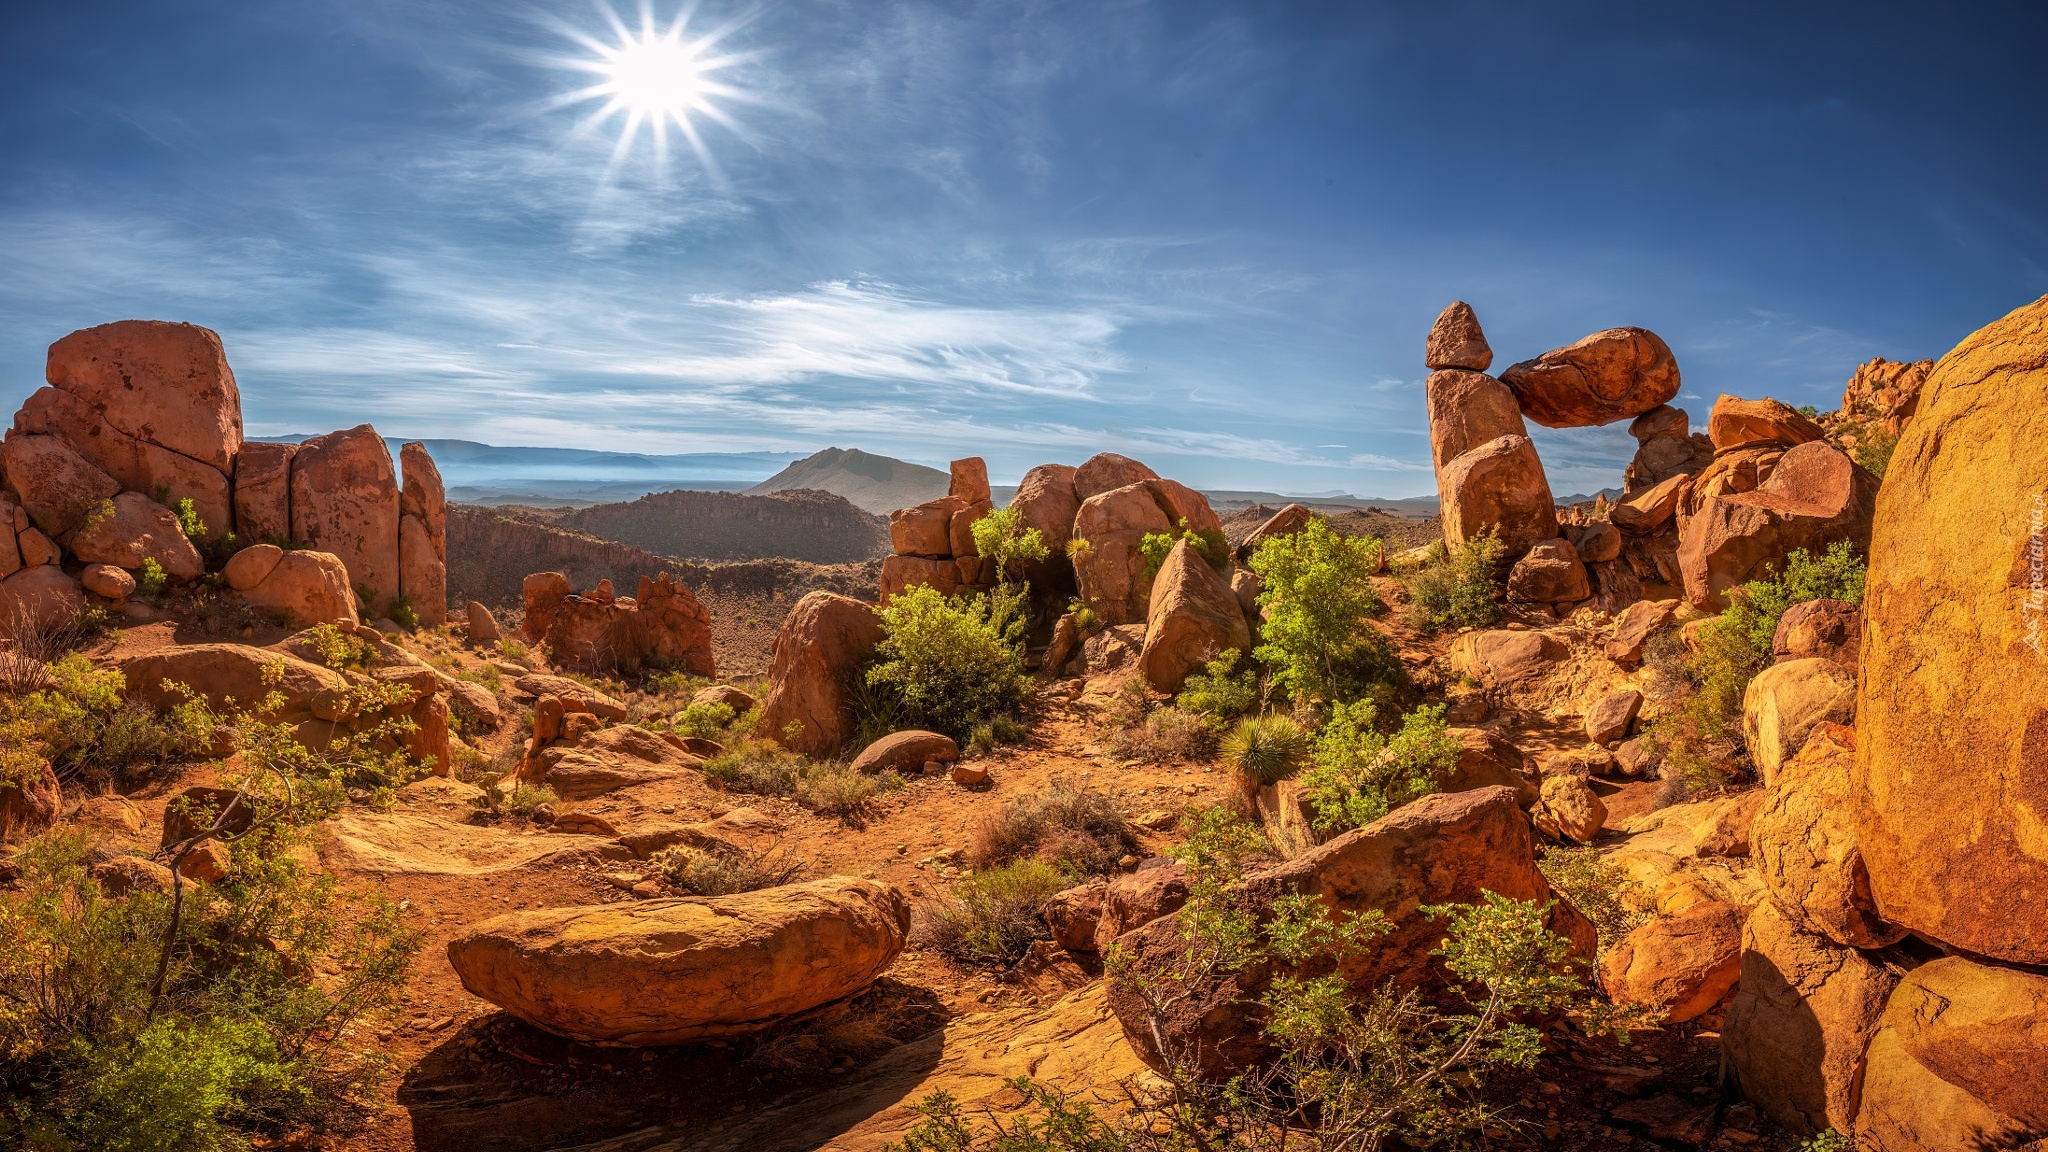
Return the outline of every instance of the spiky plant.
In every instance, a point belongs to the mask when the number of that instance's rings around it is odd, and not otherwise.
[[[1293,775],[1303,763],[1312,743],[1310,735],[1291,717],[1279,714],[1246,717],[1237,723],[1219,744],[1222,759],[1246,782],[1255,786],[1269,785]]]

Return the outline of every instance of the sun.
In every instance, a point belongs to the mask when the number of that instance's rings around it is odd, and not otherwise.
[[[590,53],[586,56],[555,59],[560,66],[597,77],[596,81],[550,101],[551,107],[601,102],[578,126],[578,132],[590,132],[615,119],[623,120],[610,162],[613,170],[626,160],[643,135],[651,141],[657,168],[667,165],[670,130],[682,135],[706,170],[716,177],[719,171],[699,129],[699,120],[715,122],[737,133],[739,126],[718,102],[750,99],[743,89],[720,80],[716,74],[745,60],[746,55],[720,52],[717,46],[733,26],[699,36],[688,35],[688,24],[694,4],[685,5],[665,26],[656,21],[651,5],[642,4],[637,28],[631,27],[607,6],[598,8],[613,37],[608,42],[567,27],[561,30]]]

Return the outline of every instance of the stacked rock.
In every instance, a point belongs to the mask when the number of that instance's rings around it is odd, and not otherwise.
[[[617,597],[608,578],[589,591],[577,592],[565,574],[556,571],[527,575],[522,588],[524,611],[522,630],[529,642],[548,646],[555,666],[593,673],[636,672],[644,668],[678,669],[695,676],[714,678],[717,674],[710,629],[711,615],[694,593],[667,575],[640,578],[635,597]]]
[[[442,484],[422,445],[407,446],[404,501],[423,532],[406,563],[399,480],[384,443],[368,424],[295,445],[244,442],[238,388],[217,333],[191,324],[122,320],[72,333],[50,347],[44,386],[24,401],[0,451],[6,491],[0,514],[14,531],[0,542],[0,616],[58,617],[84,607],[83,589],[117,603],[152,569],[174,584],[195,580],[207,571],[201,547],[214,551],[230,536],[243,547],[262,542],[308,546],[336,562],[274,566],[243,565],[242,579],[230,583],[258,609],[281,612],[299,624],[357,619],[356,589],[370,597],[364,608],[382,614],[406,598],[426,624],[446,621],[445,536],[434,532],[445,516]],[[339,584],[340,595],[313,594],[315,585]]]
[[[912,586],[926,585],[948,594],[960,589],[985,590],[995,583],[996,574],[977,552],[971,526],[993,508],[985,461],[975,456],[951,462],[949,495],[913,507],[894,511],[890,517],[891,556],[885,559],[881,579],[881,598],[884,603]]]

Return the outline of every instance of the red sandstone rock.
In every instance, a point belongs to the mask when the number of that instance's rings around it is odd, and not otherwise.
[[[1511,366],[1501,374],[1501,380],[1513,390],[1526,417],[1548,427],[1589,427],[1635,417],[1665,404],[1679,392],[1680,373],[1668,345],[1653,333],[1641,328],[1614,328],[1590,335],[1573,344]]]
[[[367,591],[374,602],[368,606],[373,615],[385,614],[400,591],[399,537],[401,508],[398,480],[388,449],[373,427],[367,424],[309,439],[300,445],[291,465],[292,540],[340,557],[353,585]]]
[[[1454,301],[1443,310],[1432,325],[1425,347],[1425,365],[1432,369],[1465,369],[1477,372],[1484,372],[1492,363],[1493,353],[1471,307],[1463,301]]]
[[[1817,555],[1835,541],[1850,540],[1861,552],[1869,543],[1878,485],[1876,478],[1824,442],[1808,442],[1788,451],[1756,491],[1711,498],[1685,525],[1678,551],[1688,599],[1697,606],[1715,611],[1726,606],[1727,590],[1783,566],[1787,555],[1801,548]]]

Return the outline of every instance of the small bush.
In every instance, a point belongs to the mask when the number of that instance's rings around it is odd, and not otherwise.
[[[1377,730],[1377,708],[1368,700],[1336,707],[1315,740],[1311,767],[1302,775],[1302,795],[1315,809],[1315,827],[1330,832],[1363,826],[1420,797],[1437,791],[1441,780],[1456,768],[1461,745],[1446,733],[1444,705],[1424,706],[1406,714],[1398,731],[1389,738]]]
[[[828,815],[844,817],[858,812],[876,795],[900,779],[893,774],[869,775],[856,771],[844,764],[829,762],[806,765],[799,774],[794,795],[798,802],[813,811]]]
[[[704,763],[702,770],[705,777],[729,791],[761,795],[794,795],[800,775],[800,759],[769,742],[750,740]]]
[[[321,663],[330,668],[348,671],[365,671],[376,657],[376,649],[370,642],[351,633],[346,633],[333,623],[323,623],[310,629],[309,641]]]
[[[1181,709],[1201,715],[1213,731],[1220,731],[1232,721],[1252,710],[1258,703],[1257,672],[1248,666],[1239,672],[1239,665],[1244,662],[1241,651],[1230,649],[1207,663],[1203,671],[1189,675],[1175,702]]]
[[[1117,758],[1152,763],[1172,763],[1201,758],[1207,754],[1213,744],[1213,738],[1205,718],[1176,706],[1167,706],[1144,715],[1134,723],[1112,730],[1103,740],[1104,749]]]
[[[1388,694],[1403,678],[1390,638],[1368,622],[1384,608],[1370,580],[1379,563],[1381,542],[1372,538],[1344,539],[1317,517],[1302,532],[1262,540],[1249,565],[1263,582],[1258,601],[1267,616],[1254,656],[1273,673],[1274,684],[1298,701],[1338,702]]]
[[[521,663],[526,661],[529,654],[526,645],[519,641],[508,637],[500,639],[497,646],[500,654],[509,661]]]
[[[137,590],[142,596],[153,599],[161,595],[168,583],[168,574],[157,559],[153,556],[144,558],[141,570],[137,578]]]
[[[1216,529],[1192,530],[1184,517],[1179,523],[1179,533],[1148,533],[1141,539],[1139,551],[1144,561],[1144,572],[1149,577],[1157,575],[1175,545],[1183,540],[1214,569],[1223,570],[1228,568],[1233,554],[1224,535]]]
[[[1137,835],[1113,797],[1098,791],[1080,789],[1057,777],[1044,792],[1017,797],[996,814],[984,818],[974,831],[967,860],[974,868],[983,869],[1035,857],[1074,873],[1099,874],[1112,870],[1120,858],[1137,850]]]
[[[985,596],[951,600],[929,586],[918,586],[894,597],[880,612],[884,631],[877,663],[865,673],[868,685],[892,692],[906,721],[966,741],[976,726],[1001,715],[1015,715],[1030,694],[1021,651],[1023,620],[1000,620],[995,602]]]
[[[926,941],[941,954],[968,964],[1007,967],[1021,957],[1033,941],[1048,936],[1040,912],[1049,898],[1070,885],[1069,877],[1053,865],[1036,859],[1023,859],[981,871],[956,883],[950,895],[931,906],[925,925]]]
[[[1311,737],[1292,717],[1278,714],[1244,718],[1221,740],[1220,753],[1225,763],[1244,780],[1256,786],[1270,785],[1294,775],[1301,767],[1311,747]]]
[[[736,717],[731,705],[717,702],[703,702],[689,705],[676,715],[672,723],[673,730],[682,736],[717,740]]]
[[[408,631],[417,629],[420,622],[417,610],[410,597],[406,595],[400,595],[391,599],[389,606],[389,616],[392,621]]]
[[[809,875],[809,865],[793,852],[777,844],[764,849],[702,850],[686,846],[678,846],[658,852],[652,859],[660,878],[681,894],[708,897],[730,895],[795,883]]]
[[[1006,586],[1019,576],[1019,569],[1026,565],[1043,562],[1049,555],[1049,549],[1040,530],[1024,524],[1019,508],[1002,508],[987,512],[970,526],[977,555],[994,561],[998,582]]]
[[[521,820],[531,820],[541,806],[558,804],[558,797],[551,789],[516,781],[509,791],[499,788],[502,777],[486,773],[473,778],[471,782],[482,789],[483,795],[470,801],[475,807],[493,816],[508,816]]]
[[[0,698],[0,785],[18,782],[37,772],[47,760],[62,779],[97,783],[116,777],[130,783],[145,779],[157,766],[206,755],[214,745],[217,721],[202,703],[185,703],[160,713],[142,702],[124,699],[125,682],[120,671],[96,669],[87,657],[73,652],[41,667],[35,691]]]
[[[1590,846],[1568,847],[1551,846],[1541,849],[1537,863],[1551,886],[1596,925],[1599,953],[1603,954],[1618,940],[1651,917],[1640,907],[1648,893],[1619,867],[1606,862],[1598,850]]]
[[[1429,635],[1447,628],[1480,628],[1495,622],[1501,617],[1494,580],[1504,556],[1505,546],[1495,533],[1488,531],[1451,550],[1437,548],[1431,555],[1441,557],[1405,578],[1410,604],[1410,625]]]
[[[1022,743],[1027,737],[1030,731],[1022,722],[1007,716],[998,716],[975,727],[967,744],[967,751],[976,754],[987,754],[1002,746]]]

